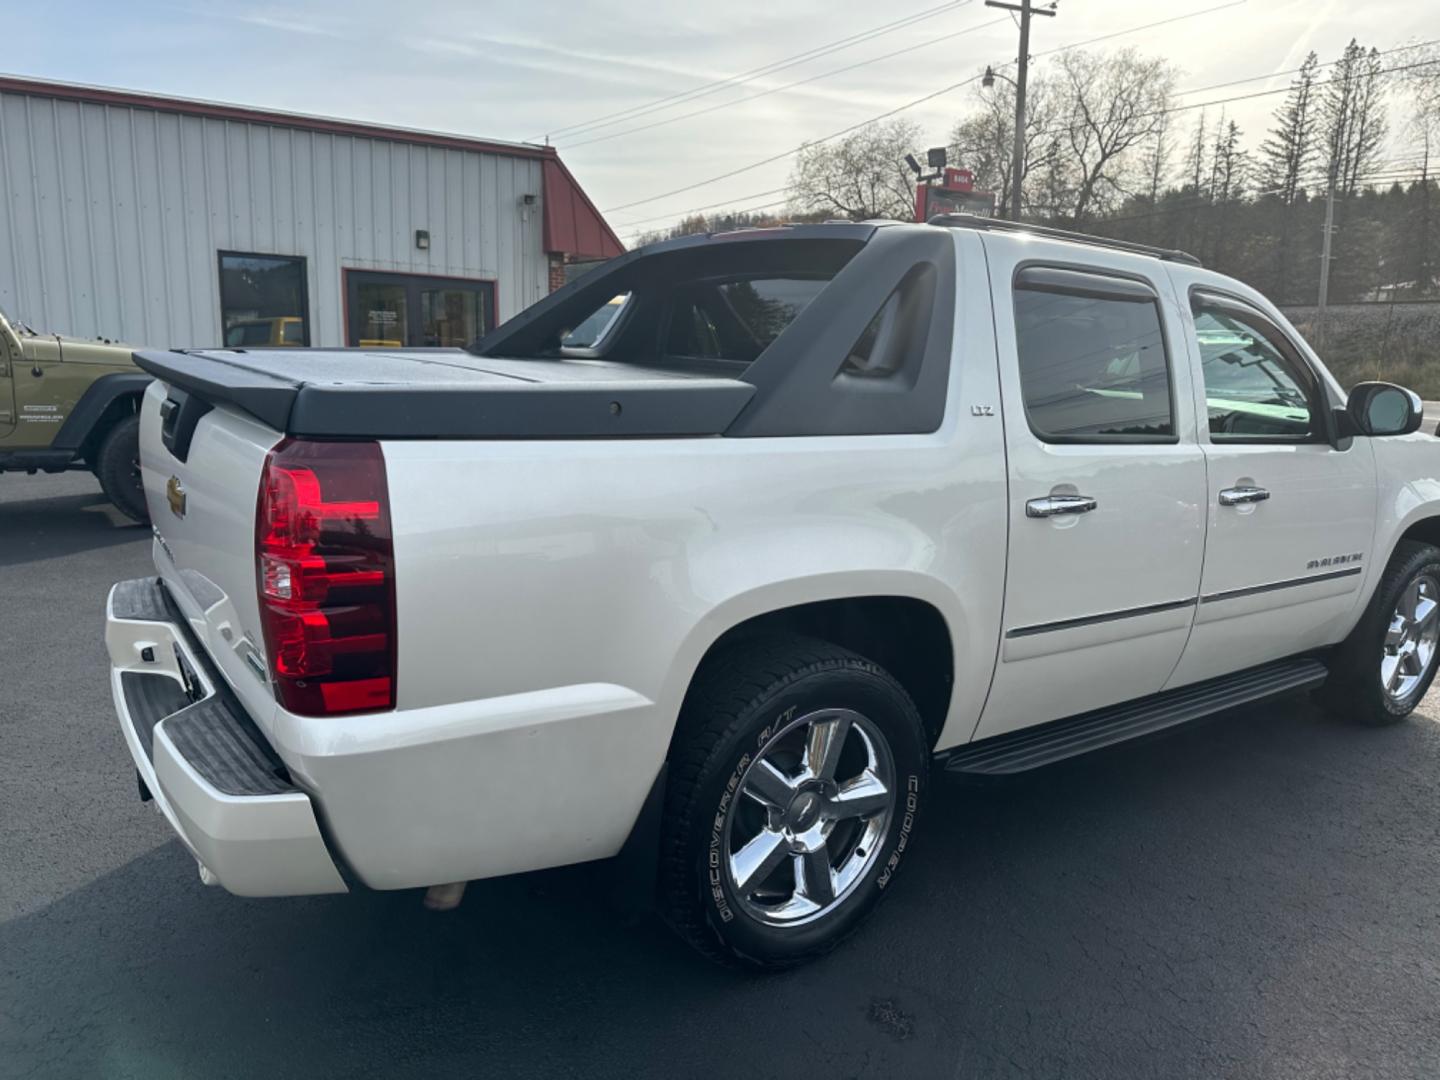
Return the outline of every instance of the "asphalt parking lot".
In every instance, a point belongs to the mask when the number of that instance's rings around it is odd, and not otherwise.
[[[456,914],[425,914],[415,892],[253,902],[207,888],[158,815],[141,803],[109,702],[100,614],[109,583],[149,571],[148,534],[109,511],[89,476],[0,478],[0,1077],[650,1076],[1423,1077],[1440,1076],[1440,711],[1387,731],[1361,731],[1324,718],[1307,700],[1238,711],[1170,736],[998,783],[938,783],[913,857],[880,915],[831,957],[800,970],[757,979],[710,967],[651,920],[621,918],[609,907],[604,870],[584,866],[475,885]]]

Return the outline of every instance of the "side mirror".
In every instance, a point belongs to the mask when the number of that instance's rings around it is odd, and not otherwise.
[[[1423,421],[1423,404],[1417,393],[1396,385],[1382,382],[1366,382],[1358,384],[1351,390],[1343,413],[1345,420],[1343,433],[1370,436],[1404,435],[1417,431]]]

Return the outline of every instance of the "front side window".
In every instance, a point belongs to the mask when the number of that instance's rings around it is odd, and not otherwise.
[[[1039,269],[1021,273],[1014,292],[1018,359],[1025,410],[1030,427],[1040,439],[1053,442],[1174,441],[1175,432],[1169,371],[1157,300],[1148,286],[1071,271]]]
[[[227,347],[305,346],[309,344],[306,266],[302,257],[222,252],[218,256],[223,340]]]
[[[1308,440],[1315,434],[1314,413],[1307,370],[1282,350],[1277,332],[1267,321],[1197,295],[1192,305],[1203,376],[1210,433],[1214,441]]]
[[[679,291],[673,303],[666,343],[668,356],[752,362],[804,309],[827,284],[827,279],[774,277],[698,282]]]

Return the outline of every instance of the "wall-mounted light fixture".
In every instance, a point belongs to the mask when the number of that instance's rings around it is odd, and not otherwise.
[[[428,250],[430,247],[430,234],[428,230],[417,230],[415,233],[415,245],[418,250]]]

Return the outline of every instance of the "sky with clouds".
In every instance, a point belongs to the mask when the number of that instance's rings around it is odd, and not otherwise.
[[[5,73],[163,93],[509,140],[552,140],[591,196],[627,240],[639,228],[664,224],[697,206],[770,204],[790,173],[788,157],[659,200],[654,197],[792,150],[801,143],[856,124],[1014,58],[1017,36],[1008,16],[977,1],[901,0],[887,4],[849,0],[669,0],[535,0],[501,3],[448,0],[381,0],[195,3],[0,0],[7,47],[0,67]],[[1115,34],[1094,48],[1134,47],[1170,59],[1180,70],[1184,104],[1285,86],[1288,76],[1209,91],[1205,87],[1296,68],[1310,48],[1331,61],[1353,36],[1380,49],[1440,37],[1440,9],[1435,0],[1173,0],[1145,5],[1109,0],[1059,0],[1057,18],[1035,19],[1032,55]],[[567,130],[897,22],[910,20],[884,34],[641,117],[588,130]],[[937,146],[972,99],[964,86],[907,110]],[[1255,146],[1281,96],[1274,94],[1224,106]],[[1228,4],[1224,9],[1129,33],[1141,25]],[[1187,129],[1199,109],[1179,115]]]

